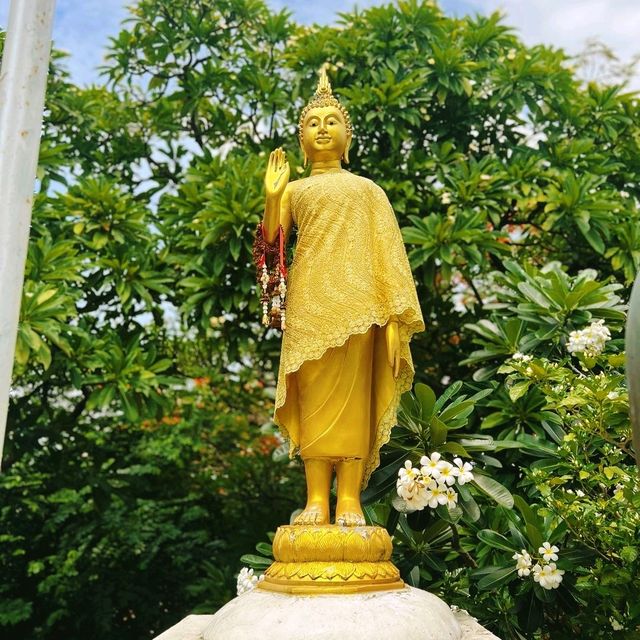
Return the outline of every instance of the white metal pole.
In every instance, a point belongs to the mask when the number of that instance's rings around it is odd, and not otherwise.
[[[29,234],[44,105],[44,99],[50,55],[53,16],[55,0],[12,0],[0,74],[0,462],[2,457],[12,371]]]
[[[640,272],[636,277],[630,298],[625,337],[626,367],[633,440],[637,465],[640,470]]]

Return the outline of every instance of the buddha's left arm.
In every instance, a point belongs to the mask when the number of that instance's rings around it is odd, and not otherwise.
[[[387,350],[387,357],[389,366],[392,367],[394,378],[398,377],[400,365],[400,349],[399,326],[397,316],[391,316],[385,327],[385,334]]]

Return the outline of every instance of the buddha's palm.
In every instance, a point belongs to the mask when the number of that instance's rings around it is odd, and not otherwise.
[[[271,152],[265,176],[265,188],[267,197],[281,197],[289,181],[290,171],[289,163],[286,159],[286,155],[281,147]]]

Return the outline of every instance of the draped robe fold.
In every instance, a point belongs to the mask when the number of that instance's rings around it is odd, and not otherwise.
[[[389,440],[401,395],[411,387],[414,372],[409,343],[413,333],[425,330],[413,279],[397,220],[384,191],[370,180],[342,171],[320,174],[292,183],[291,212],[298,229],[294,260],[289,273],[287,297],[287,327],[284,333],[276,394],[274,420],[290,443],[290,454],[300,453],[303,458],[365,459],[364,486],[379,463],[379,448]],[[401,363],[398,377],[394,379],[387,355],[385,325],[392,319],[398,319]]]

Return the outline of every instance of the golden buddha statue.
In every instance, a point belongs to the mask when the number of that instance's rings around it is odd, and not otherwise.
[[[275,244],[281,227],[285,243],[293,224],[297,225],[297,242],[287,288],[287,311],[275,405],[275,422],[291,443],[291,454],[298,452],[304,463],[307,486],[307,506],[294,522],[299,525],[322,525],[330,523],[329,493],[334,468],[337,479],[336,523],[347,527],[365,524],[359,495],[379,461],[379,452],[394,425],[400,396],[411,387],[414,372],[409,347],[411,334],[425,330],[415,286],[397,221],[385,192],[372,181],[344,170],[352,141],[352,124],[348,113],[333,94],[324,68],[314,97],[303,110],[298,125],[300,147],[311,166],[310,176],[289,183],[290,169],[282,147],[271,152],[265,177],[266,203],[262,227],[265,242]]]

